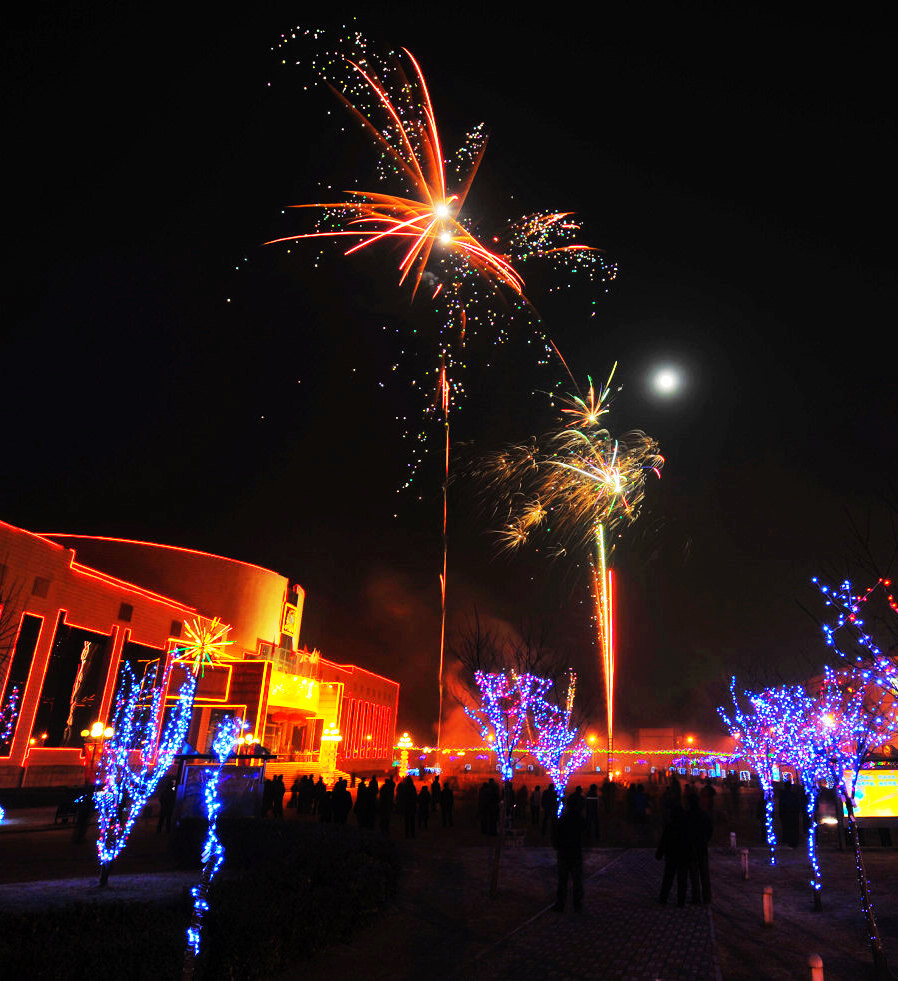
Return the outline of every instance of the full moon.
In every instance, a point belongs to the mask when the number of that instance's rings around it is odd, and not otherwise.
[[[665,396],[670,396],[677,393],[682,385],[681,375],[677,369],[670,367],[664,367],[655,371],[652,380],[652,387],[657,394]]]

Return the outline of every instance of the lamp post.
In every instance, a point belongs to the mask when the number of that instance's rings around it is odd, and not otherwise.
[[[82,730],[81,735],[89,752],[85,767],[85,783],[93,783],[95,779],[97,752],[99,748],[101,754],[104,740],[111,738],[114,734],[113,728],[105,726],[102,722],[96,721],[89,730]]]
[[[412,740],[408,732],[404,732],[397,743],[397,747],[400,751],[400,779],[408,775],[409,766],[408,765],[409,751],[413,744]]]
[[[590,733],[587,738],[587,742],[590,748],[590,766],[592,771],[595,772],[595,751],[596,737],[594,733]]]

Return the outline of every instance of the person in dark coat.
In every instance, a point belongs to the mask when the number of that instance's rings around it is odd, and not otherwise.
[[[164,825],[166,832],[171,832],[171,826],[172,818],[176,797],[176,781],[174,777],[166,775],[161,782],[159,794],[159,803],[160,807],[158,824],[157,825],[157,833],[161,833]]]
[[[314,814],[319,810],[323,799],[327,792],[327,788],[320,775],[317,782],[314,786],[312,798],[312,809],[311,813]]]
[[[440,804],[442,823],[442,827],[453,826],[454,792],[447,778],[441,791]]]
[[[671,809],[670,816],[663,829],[656,853],[656,858],[665,862],[659,898],[659,903],[665,904],[675,877],[677,881],[677,905],[682,908],[685,904],[690,853],[690,843],[685,814],[680,804],[676,803]]]
[[[378,817],[380,829],[384,835],[389,835],[390,820],[394,803],[394,797],[395,785],[392,777],[388,776],[381,787],[379,792],[378,803]]]
[[[263,786],[261,808],[261,817],[267,817],[273,806],[273,781],[269,778],[265,778]]]
[[[530,795],[531,823],[532,827],[538,827],[540,822],[540,810],[541,794],[540,785],[536,785]]]
[[[282,774],[278,774],[272,781],[272,802],[273,816],[278,819],[283,819],[283,801],[286,791],[284,779]]]
[[[486,794],[488,821],[488,834],[491,836],[498,836],[499,813],[501,798],[501,792],[499,787],[494,778],[490,778],[487,783]]]
[[[367,786],[363,780],[358,783],[355,801],[353,808],[357,823],[359,827],[364,827],[364,817],[368,793]]]
[[[479,820],[481,833],[485,835],[488,834],[489,826],[488,804],[487,800],[488,794],[486,780],[481,785],[478,791],[477,806],[477,813]]]
[[[596,784],[590,785],[585,800],[586,815],[585,826],[585,832],[587,840],[591,840],[594,837],[597,842],[599,838],[599,799],[598,788]]]
[[[701,807],[699,795],[693,794],[687,798],[686,824],[689,843],[689,869],[692,891],[692,903],[711,903],[708,845],[712,835],[713,827],[711,816]]]
[[[288,803],[288,807],[296,809],[299,814],[299,803],[300,791],[303,783],[297,774],[291,786],[291,796]]]
[[[442,790],[439,775],[436,775],[431,785],[430,792],[432,810],[435,812],[439,802]]]
[[[349,791],[346,780],[341,778],[335,785],[333,792],[333,818],[335,823],[340,824],[345,824],[353,804],[351,792]]]
[[[573,902],[575,912],[582,911],[583,895],[583,872],[582,841],[584,825],[582,797],[572,794],[567,800],[561,817],[553,824],[553,843],[556,849],[558,880],[556,900],[552,910],[556,912],[563,912],[566,902],[568,878],[572,879]]]
[[[429,817],[431,809],[431,794],[426,785],[423,785],[418,795],[418,827],[428,828]]]
[[[324,793],[318,800],[317,805],[317,811],[320,821],[324,823],[333,823],[334,818],[333,799],[333,792],[326,789]]]
[[[407,775],[400,783],[396,792],[396,804],[404,819],[405,838],[414,838],[417,807],[417,794],[411,776]]]
[[[361,817],[361,826],[369,830],[374,830],[376,823],[376,819],[378,803],[378,786],[376,777],[372,776],[367,785]]]
[[[800,831],[802,808],[802,803],[794,785],[790,782],[785,781],[779,785],[779,814],[782,831],[782,841],[794,849],[799,845],[801,835]]]
[[[548,828],[551,828],[557,816],[557,811],[558,795],[553,783],[550,783],[547,789],[542,795],[541,804],[543,811],[543,817],[541,833],[544,837]]]

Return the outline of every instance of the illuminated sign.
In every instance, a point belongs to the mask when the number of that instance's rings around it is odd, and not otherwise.
[[[281,630],[282,633],[292,637],[296,637],[297,617],[297,608],[294,604],[285,603],[283,612]]]
[[[898,769],[877,769],[875,770],[863,770],[859,774],[854,796],[856,817],[863,818],[898,817]],[[846,786],[850,787],[851,774],[846,772],[845,777]]]

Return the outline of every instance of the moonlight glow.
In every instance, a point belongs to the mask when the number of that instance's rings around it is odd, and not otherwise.
[[[663,367],[656,370],[653,375],[651,381],[652,388],[655,393],[667,397],[675,395],[682,389],[683,381],[680,371],[674,367]]]

